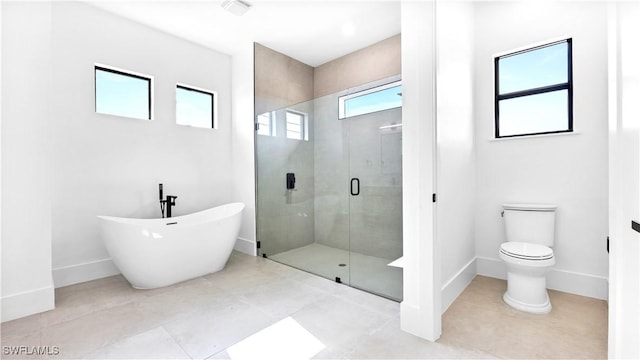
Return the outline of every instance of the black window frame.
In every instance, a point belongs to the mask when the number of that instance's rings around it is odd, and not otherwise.
[[[495,116],[494,133],[495,138],[508,138],[524,136],[529,136],[573,132],[573,86],[572,43],[572,38],[567,38],[518,51],[498,56],[494,58],[494,109]],[[534,88],[516,91],[504,94],[500,94],[499,83],[499,60],[508,57],[514,56],[543,48],[560,44],[567,43],[567,82],[555,84]],[[527,133],[507,135],[500,135],[499,101],[553,92],[567,90],[567,129],[532,133]]]
[[[108,113],[98,112],[97,107],[98,103],[97,84],[97,72],[98,70],[111,73],[143,80],[147,81],[147,106],[148,116],[146,120],[152,120],[153,115],[152,110],[152,86],[153,78],[127,72],[122,70],[118,70],[111,68],[99,65],[94,65],[94,110],[96,113],[115,116],[125,117],[132,118],[127,116]],[[141,118],[135,118],[140,119],[145,120]]]
[[[216,118],[216,109],[215,107],[216,101],[215,97],[217,96],[216,92],[199,89],[185,85],[181,84],[176,84],[176,89],[183,89],[183,90],[195,92],[207,95],[209,95],[211,100],[211,120],[210,129],[217,129],[216,124],[217,119]],[[177,124],[179,125],[197,127],[197,126],[182,124]],[[178,119],[176,113],[176,125]],[[200,127],[203,128],[205,127]]]

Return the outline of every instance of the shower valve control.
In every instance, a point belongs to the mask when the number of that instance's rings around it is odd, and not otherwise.
[[[286,176],[286,189],[295,189],[295,174],[293,173],[287,173]]]

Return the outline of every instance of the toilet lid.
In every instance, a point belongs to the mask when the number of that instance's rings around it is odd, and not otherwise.
[[[501,251],[506,255],[518,258],[532,260],[544,260],[549,259],[553,257],[553,250],[548,247],[543,245],[530,243],[520,242],[508,242],[501,244]]]

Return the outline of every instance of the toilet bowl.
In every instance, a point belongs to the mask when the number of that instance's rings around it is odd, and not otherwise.
[[[546,288],[546,275],[548,271],[555,263],[555,259],[551,248],[541,245],[529,243],[517,242],[509,242],[501,244],[499,256],[506,263],[507,269],[507,290],[503,296],[503,300],[509,305],[518,310],[538,314],[542,314],[549,313],[552,308]]]
[[[507,290],[503,296],[505,303],[518,310],[536,314],[544,314],[550,312],[552,307],[546,288],[546,274],[555,263],[554,253],[551,247],[554,243],[556,205],[534,205],[504,204],[503,213],[506,237],[507,242],[501,244],[499,251],[499,257],[505,262],[507,269]]]

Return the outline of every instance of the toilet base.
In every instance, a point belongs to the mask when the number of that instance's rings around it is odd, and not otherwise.
[[[546,314],[551,311],[552,307],[549,297],[545,289],[546,301],[539,304],[531,304],[520,301],[516,299],[509,295],[509,291],[506,291],[503,296],[503,300],[510,306],[515,309],[521,311],[536,314]]]

